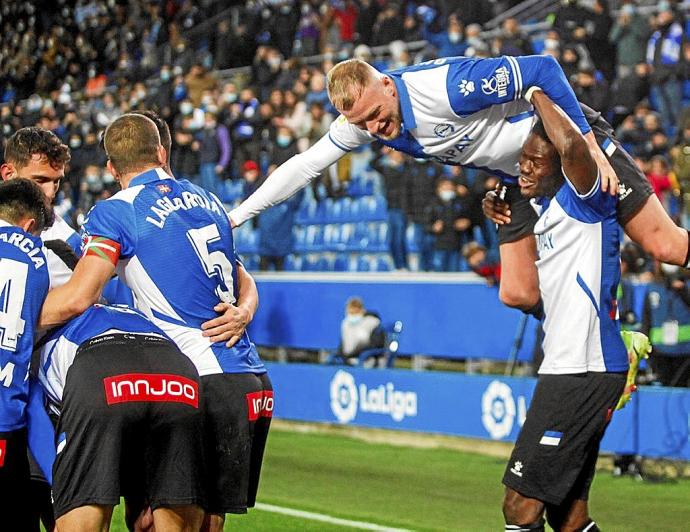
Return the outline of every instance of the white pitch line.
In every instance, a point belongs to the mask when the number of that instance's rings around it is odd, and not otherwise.
[[[329,515],[299,510],[263,503],[256,503],[255,507],[260,510],[271,512],[312,520],[348,527],[383,532],[412,532],[407,529],[387,527],[367,522],[357,521],[338,518]]]

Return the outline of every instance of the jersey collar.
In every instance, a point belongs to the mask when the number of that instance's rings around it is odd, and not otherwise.
[[[138,185],[142,185],[159,180],[164,179],[171,179],[171,176],[164,171],[160,168],[154,168],[138,175],[131,180],[128,186],[130,187]]]
[[[401,111],[403,126],[405,130],[409,130],[416,129],[417,125],[414,115],[408,91],[405,83],[402,79],[400,74],[386,73],[395,83]]]

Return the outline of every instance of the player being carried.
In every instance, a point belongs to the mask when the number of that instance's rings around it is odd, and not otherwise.
[[[510,182],[507,199],[510,204],[525,203],[515,185],[519,173],[518,158],[535,120],[533,107],[526,97],[531,89],[539,87],[570,117],[584,136],[590,155],[600,169],[602,190],[615,195],[620,178],[618,217],[628,235],[659,261],[685,266],[689,259],[688,232],[673,223],[652,191],[647,181],[613,136],[610,126],[595,112],[579,105],[558,63],[550,56],[503,57],[478,59],[462,57],[443,58],[393,71],[380,72],[361,60],[347,60],[336,65],[328,74],[328,90],[331,101],[341,114],[332,124],[328,133],[308,150],[292,158],[278,168],[257,191],[229,214],[237,226],[267,208],[289,197],[349,151],[375,140],[418,158],[429,158],[448,164],[484,169]],[[534,264],[536,253],[532,231],[535,220],[529,209],[519,209],[526,216],[499,227],[501,262],[508,260],[516,267],[503,270],[500,294],[503,303],[540,315],[539,301],[532,298],[539,285]]]
[[[529,94],[541,120],[536,123],[522,150],[519,183],[522,197],[534,200],[539,216],[534,231],[537,243],[539,288],[544,308],[544,355],[535,392],[503,479],[507,487],[503,507],[507,531],[544,531],[544,513],[554,530],[599,530],[588,514],[588,494],[594,475],[600,442],[625,386],[628,358],[617,317],[616,292],[620,278],[619,227],[616,217],[616,198],[603,192],[600,185],[601,175],[581,134],[564,112],[539,89]],[[506,270],[517,266],[507,261],[502,264]]]

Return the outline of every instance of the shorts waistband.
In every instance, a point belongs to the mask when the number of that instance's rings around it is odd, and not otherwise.
[[[157,344],[170,343],[170,340],[160,336],[142,333],[107,333],[93,338],[85,342],[80,346],[79,351],[82,351],[105,345],[140,344]]]

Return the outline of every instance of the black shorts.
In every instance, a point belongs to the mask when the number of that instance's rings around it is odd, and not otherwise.
[[[62,411],[58,424],[58,453],[54,468],[53,498],[56,518],[83,505],[116,505],[121,496],[143,498],[155,509],[162,506],[205,504],[203,481],[203,394],[195,366],[171,342],[154,336],[118,334],[98,337],[81,345],[67,374],[64,389]]]
[[[617,216],[620,224],[625,225],[642,207],[653,192],[650,183],[631,157],[616,138],[610,125],[596,112],[586,106],[582,105],[582,109],[598,143],[601,147],[619,178],[619,200],[617,208]],[[506,184],[506,193],[505,200],[511,205],[511,223],[497,227],[499,244],[508,243],[518,240],[533,233],[533,229],[538,217],[528,199],[522,198],[518,184]]]
[[[205,508],[207,512],[216,514],[235,513],[246,513],[248,507],[254,507],[263,457],[273,411],[273,394],[271,382],[266,373],[258,375],[249,373],[204,375],[201,379],[204,397],[206,452],[208,504]]]
[[[0,514],[2,521],[0,528],[10,530],[28,530],[32,523],[28,511],[30,506],[29,491],[30,474],[27,453],[27,429],[21,429],[10,432],[0,432]]]
[[[593,479],[600,443],[615,407],[623,391],[626,378],[626,373],[590,373],[574,375],[541,375],[524,423],[504,474],[503,483],[526,497],[537,499],[547,504],[559,506],[567,500],[587,500],[590,486]]]

